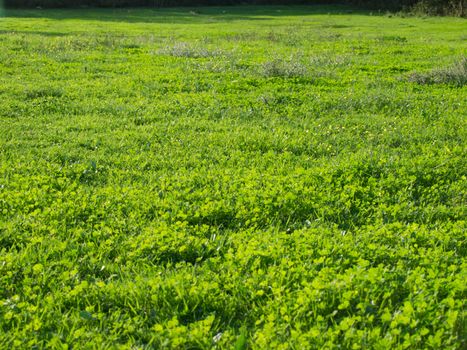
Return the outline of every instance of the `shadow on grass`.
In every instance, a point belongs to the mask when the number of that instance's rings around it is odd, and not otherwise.
[[[195,24],[240,21],[254,20],[265,21],[283,17],[321,15],[331,14],[336,15],[359,14],[364,15],[370,13],[347,6],[335,6],[309,5],[307,6],[248,6],[214,7],[159,8],[123,8],[113,9],[91,8],[63,9],[6,9],[3,16],[13,18],[45,18],[55,20],[82,20],[137,23],[150,23]]]

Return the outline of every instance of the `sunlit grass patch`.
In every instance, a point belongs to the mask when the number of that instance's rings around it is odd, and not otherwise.
[[[11,10],[0,23],[0,348],[80,348],[205,349],[249,349],[398,348],[458,350],[461,333],[464,288],[465,232],[465,91],[455,85],[466,66],[455,66],[431,73],[442,83],[408,83],[407,72],[424,72],[438,62],[448,62],[464,54],[463,21],[451,18],[407,18],[346,13],[342,7],[242,7],[206,7],[193,14],[190,9],[127,9]]]

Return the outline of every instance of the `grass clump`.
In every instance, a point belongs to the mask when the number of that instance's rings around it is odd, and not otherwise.
[[[265,62],[261,65],[261,74],[265,77],[281,77],[290,78],[305,77],[309,75],[309,70],[307,66],[302,63],[298,60],[293,58],[288,60],[280,58],[276,58]]]
[[[463,57],[463,58],[451,66],[447,68],[441,68],[435,69],[427,73],[412,73],[409,77],[409,82],[414,82],[420,84],[449,84],[461,87],[467,84],[467,57]]]
[[[159,54],[171,56],[175,57],[194,58],[204,58],[213,57],[221,55],[221,52],[218,50],[211,50],[198,44],[194,44],[185,42],[178,42],[172,45],[167,45],[158,51]]]

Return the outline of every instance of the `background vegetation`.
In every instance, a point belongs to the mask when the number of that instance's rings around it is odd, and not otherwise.
[[[451,14],[463,16],[465,12],[465,0],[285,0],[181,0],[4,0],[7,7],[72,7],[87,6],[110,7],[121,7],[148,6],[152,7],[175,6],[197,6],[214,5],[218,6],[227,5],[250,4],[262,5],[267,4],[279,5],[310,4],[350,4],[372,9],[387,10],[404,10],[414,9],[418,12],[422,13],[437,14]]]

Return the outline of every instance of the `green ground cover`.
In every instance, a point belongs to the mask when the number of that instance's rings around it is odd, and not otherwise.
[[[40,10],[11,10],[0,21],[0,348],[247,349],[460,349],[465,345],[466,215],[466,20],[451,18],[406,18],[357,13],[343,7],[230,7],[202,9]]]

